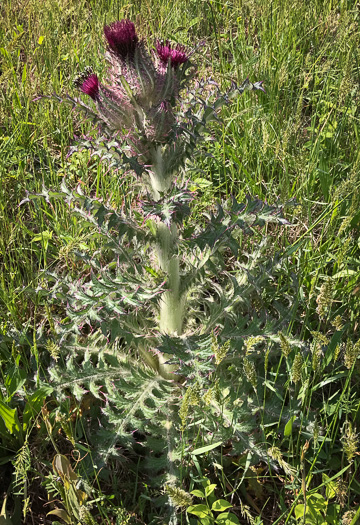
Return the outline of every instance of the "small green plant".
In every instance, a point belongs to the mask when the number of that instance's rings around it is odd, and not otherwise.
[[[236,515],[228,510],[232,508],[232,504],[226,500],[221,498],[216,500],[215,494],[216,484],[211,483],[207,478],[202,481],[203,489],[196,489],[189,493],[197,498],[202,499],[203,503],[196,504],[188,506],[186,510],[189,515],[197,517],[197,523],[201,523],[203,525],[211,525],[215,524],[224,525],[239,524],[239,521]]]
[[[336,480],[332,480],[325,474],[323,474],[323,484],[325,484],[325,496],[318,492],[312,491],[306,498],[306,504],[298,504],[295,508],[295,513],[296,521],[301,524],[318,525],[325,525],[329,524],[334,525],[338,525],[340,518],[340,504],[334,501],[337,495],[337,484]]]
[[[51,476],[52,480],[47,480],[48,487],[52,481],[53,487],[52,492],[56,491],[59,493],[64,508],[56,508],[48,512],[47,515],[55,516],[61,519],[68,524],[77,523],[87,525],[94,525],[95,522],[90,513],[87,503],[88,495],[82,490],[78,488],[78,477],[72,467],[68,458],[61,454],[57,454],[52,463],[54,473],[56,477]]]
[[[188,494],[188,498],[194,497],[204,502],[188,505],[186,508],[190,524],[200,523],[203,525],[240,525],[238,517],[232,510],[234,507],[230,502],[223,498],[217,498],[215,494],[219,489],[215,483],[211,483],[210,479],[205,478],[201,479],[202,489],[194,489]],[[240,501],[240,507],[236,508],[243,518],[244,518],[252,525],[258,524],[262,523],[260,518],[255,520],[251,515],[249,507]],[[175,506],[179,507],[177,498],[170,496]]]
[[[36,386],[29,391],[24,391],[24,386],[29,380],[30,373],[33,373],[26,360],[22,360],[20,349],[28,344],[26,333],[18,334],[9,330],[8,334],[0,334],[0,365],[2,365],[3,382],[0,386],[0,434],[2,446],[0,452],[0,461],[3,465],[8,461],[17,461],[16,457],[17,451],[28,445],[28,437],[32,431],[45,399],[51,394],[52,388],[46,385],[36,388]]]

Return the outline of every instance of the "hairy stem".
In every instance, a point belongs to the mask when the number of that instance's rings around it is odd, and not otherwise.
[[[173,334],[181,335],[182,331],[184,314],[185,301],[184,296],[180,294],[180,285],[179,262],[178,257],[174,257],[169,261],[168,270],[168,274],[169,290],[164,293],[161,300],[160,309],[160,329],[162,332],[170,335]]]
[[[162,333],[172,335],[176,334],[181,336],[183,326],[185,307],[185,296],[180,293],[180,264],[179,257],[174,253],[178,238],[177,226],[174,223],[169,227],[163,223],[159,223],[157,227],[157,244],[156,249],[159,266],[167,275],[168,290],[162,296],[160,302],[160,313],[159,328]],[[174,367],[165,363],[170,356],[164,355],[159,356],[159,371],[164,378],[169,379],[174,379],[173,371]]]
[[[159,223],[157,231],[157,254],[160,267],[167,275],[168,289],[162,296],[160,306],[160,330],[164,333],[181,335],[182,331],[184,316],[185,300],[184,296],[180,292],[180,266],[179,257],[174,254],[174,250],[178,237],[177,226],[173,223],[170,228],[163,223]]]
[[[162,147],[159,145],[152,149],[152,171],[149,173],[152,193],[155,200],[159,200],[162,193],[166,193],[170,186],[172,181],[172,177],[166,177],[164,173],[164,169],[163,154]]]

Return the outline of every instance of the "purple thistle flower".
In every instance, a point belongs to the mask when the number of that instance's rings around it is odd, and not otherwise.
[[[158,41],[156,44],[156,50],[161,61],[163,65],[167,65],[170,59],[171,63],[171,66],[176,69],[179,65],[184,63],[189,59],[189,55],[186,51],[185,47],[179,44],[172,48],[171,44],[168,40],[164,43]]]
[[[99,83],[97,75],[93,73],[85,79],[83,83],[79,85],[79,89],[84,93],[88,95],[95,101],[99,98]]]
[[[135,51],[139,41],[134,24],[129,20],[123,20],[115,22],[109,25],[104,25],[104,33],[110,49],[120,58],[123,60],[128,59],[133,59]]]

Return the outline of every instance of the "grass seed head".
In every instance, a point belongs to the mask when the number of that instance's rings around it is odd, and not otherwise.
[[[317,312],[320,318],[321,319],[325,319],[330,312],[333,300],[333,291],[334,287],[333,283],[330,279],[321,285],[319,294],[316,300],[317,305]]]
[[[343,446],[343,451],[345,452],[348,462],[352,463],[357,452],[359,443],[358,435],[356,432],[356,428],[353,427],[350,421],[346,421],[341,429],[342,435],[341,439]]]
[[[303,360],[302,355],[299,351],[295,356],[292,367],[291,376],[292,376],[292,380],[295,384],[301,381],[302,374],[302,370]]]
[[[351,369],[359,355],[360,355],[360,340],[358,341],[354,344],[352,341],[348,340],[345,346],[344,357],[344,363],[346,367],[346,368]]]
[[[280,344],[283,355],[287,358],[291,351],[291,347],[289,342],[282,332],[279,332],[278,335],[280,339]]]
[[[244,369],[244,373],[247,379],[252,386],[256,393],[257,387],[257,374],[255,364],[251,361],[245,357],[243,367]]]
[[[165,486],[165,492],[170,498],[173,504],[177,508],[187,507],[192,505],[193,501],[192,496],[182,489],[169,484]]]

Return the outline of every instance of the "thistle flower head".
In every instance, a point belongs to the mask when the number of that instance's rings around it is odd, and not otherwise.
[[[99,83],[98,78],[96,74],[92,73],[83,80],[83,82],[79,81],[77,85],[80,90],[81,91],[86,94],[90,96],[94,101],[98,99],[99,97]]]
[[[166,43],[158,41],[156,44],[156,50],[162,64],[163,65],[167,65],[170,59],[171,66],[175,69],[180,65],[184,63],[188,60],[190,55],[186,50],[184,46],[178,44],[173,48],[171,44],[167,39]]]
[[[134,56],[139,40],[138,36],[137,36],[134,24],[129,20],[123,20],[115,22],[109,25],[104,25],[104,32],[109,48],[120,58],[125,61],[127,59],[132,60]]]

